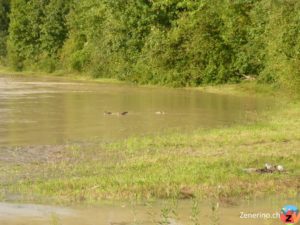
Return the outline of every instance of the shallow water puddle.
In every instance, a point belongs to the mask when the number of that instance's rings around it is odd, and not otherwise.
[[[299,198],[298,200],[264,201],[258,201],[244,202],[236,206],[227,206],[221,205],[214,213],[210,204],[200,204],[196,209],[191,201],[180,201],[175,205],[164,202],[151,204],[135,205],[129,204],[105,205],[92,208],[68,208],[44,206],[32,205],[4,204],[0,204],[0,225],[22,225],[24,224],[37,225],[45,224],[54,225],[107,225],[152,224],[169,224],[173,225],[186,224],[222,224],[226,225],[233,224],[237,225],[241,224],[252,225],[250,224],[262,225],[273,224],[282,224],[278,217],[281,209],[286,204],[299,204]],[[258,218],[240,218],[254,214]],[[269,216],[275,218],[268,218]]]
[[[15,225],[18,224],[47,224],[46,222],[54,219],[55,218],[63,218],[72,217],[74,214],[76,212],[70,209],[57,207],[28,204],[27,205],[23,204],[14,204],[0,203],[0,225],[9,224]]]

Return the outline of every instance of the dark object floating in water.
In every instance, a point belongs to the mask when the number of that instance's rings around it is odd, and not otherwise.
[[[127,111],[121,112],[112,112],[106,111],[105,110],[104,115],[114,115],[118,116],[122,115],[123,116],[128,114],[128,112]]]
[[[112,115],[112,112],[108,112],[106,111],[105,110],[104,115]]]
[[[280,172],[278,173],[286,172],[283,166],[281,165],[276,165],[274,166],[268,163],[266,163],[264,167],[265,168],[247,168],[242,170],[248,173],[257,173],[262,174],[269,173],[273,173]]]

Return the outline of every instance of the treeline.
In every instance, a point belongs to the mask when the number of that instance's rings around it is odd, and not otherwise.
[[[283,85],[295,90],[300,88],[300,1],[295,0],[110,0],[11,0],[1,0],[0,11],[0,36],[1,56],[5,58],[7,64],[19,70],[29,69],[46,70],[50,72],[60,69],[91,73],[96,77],[111,77],[134,82],[179,86],[193,86],[210,83],[238,82],[246,78],[252,78],[265,82]]]

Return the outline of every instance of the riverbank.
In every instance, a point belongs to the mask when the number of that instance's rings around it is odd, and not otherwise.
[[[293,197],[299,194],[300,180],[300,166],[298,161],[300,144],[300,100],[291,100],[283,96],[278,98],[276,106],[261,114],[248,114],[252,119],[247,124],[211,129],[202,129],[185,134],[177,133],[171,133],[159,135],[137,136],[121,141],[103,144],[70,144],[62,146],[29,146],[22,148],[7,149],[8,160],[0,162],[0,196],[3,201],[16,201],[36,203],[40,202],[47,203],[93,203],[104,200],[183,198],[216,199],[226,202],[236,198],[245,199],[250,198],[272,196]],[[197,88],[201,91],[239,95],[258,93],[253,87],[262,88],[253,83],[244,83],[239,85],[229,85]],[[270,163],[274,165],[283,165],[285,171],[281,173],[248,173],[243,169],[250,168],[263,168],[265,163]],[[279,97],[279,92],[273,92],[275,96]],[[267,86],[264,90],[272,90]]]
[[[237,84],[210,85],[194,87],[186,87],[181,89],[189,89],[202,91],[208,93],[224,94],[229,95],[247,96],[251,95],[264,96],[264,97],[268,96],[277,96],[281,98],[290,98],[295,93],[291,93],[287,90],[281,90],[278,86],[272,85],[261,84],[255,81],[257,80],[248,81],[246,80]],[[0,74],[12,76],[42,77],[50,77],[64,78],[68,80],[79,81],[83,81],[103,83],[115,83],[136,85],[140,87],[157,87],[157,85],[151,85],[149,84],[145,85],[135,84],[111,78],[94,78],[91,74],[85,73],[79,73],[63,71],[57,71],[50,73],[39,71],[20,71],[20,72],[12,70],[11,68],[0,65]]]
[[[69,80],[78,81],[89,81],[103,83],[127,83],[116,79],[108,78],[95,78],[91,75],[86,73],[81,73],[62,71],[56,71],[52,73],[50,73],[39,71],[15,71],[7,67],[0,65],[0,74],[12,76],[17,76],[38,77],[49,77],[49,78],[53,77],[64,78]]]

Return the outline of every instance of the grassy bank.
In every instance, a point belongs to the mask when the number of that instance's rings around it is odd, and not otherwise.
[[[104,83],[126,83],[126,82],[111,78],[96,78],[91,75],[92,74],[84,73],[80,73],[64,71],[65,70],[57,71],[51,73],[40,71],[16,71],[8,67],[0,65],[0,75],[16,76],[35,77],[46,77],[51,78],[56,77],[61,78],[65,78],[69,80],[80,81],[88,81]]]
[[[287,99],[291,96],[295,96],[295,93],[290,93],[289,90],[281,90],[278,86],[274,85],[268,85],[255,81],[246,81],[246,80],[236,84],[210,85],[206,85],[195,87],[184,87],[187,89],[197,90],[210,93],[233,95],[246,96],[252,95],[271,96],[276,96]],[[62,71],[56,71],[52,73],[49,73],[41,71],[21,71],[19,72],[7,67],[0,64],[0,75],[18,76],[47,78],[51,78],[55,77],[69,80],[80,81],[96,82],[103,83],[111,83],[126,84],[135,85],[132,83],[111,78],[96,78],[92,75],[88,73],[80,72],[82,73],[71,72],[60,70]],[[140,87],[156,87],[159,85],[143,84],[134,84]]]
[[[31,160],[22,160],[22,154],[26,153],[26,149],[13,149],[7,153],[13,155],[13,160],[1,162],[0,167],[0,189],[2,198],[6,200],[10,196],[22,196],[21,201],[39,202],[39,200],[64,203],[77,202],[94,202],[105,199],[122,200],[136,198],[145,199],[180,198],[190,195],[200,198],[217,198],[225,201],[231,198],[246,198],[276,195],[285,197],[299,195],[300,179],[300,166],[299,162],[300,150],[300,103],[296,100],[292,102],[282,101],[281,105],[259,116],[255,122],[242,125],[217,129],[195,131],[189,134],[172,133],[162,135],[139,137],[134,137],[121,141],[108,144],[74,145],[69,145],[61,147],[51,146],[44,157],[34,157],[39,152],[32,149],[28,150],[33,156]],[[276,165],[281,163],[287,172],[262,174],[244,172],[243,168],[262,168],[266,162]]]

